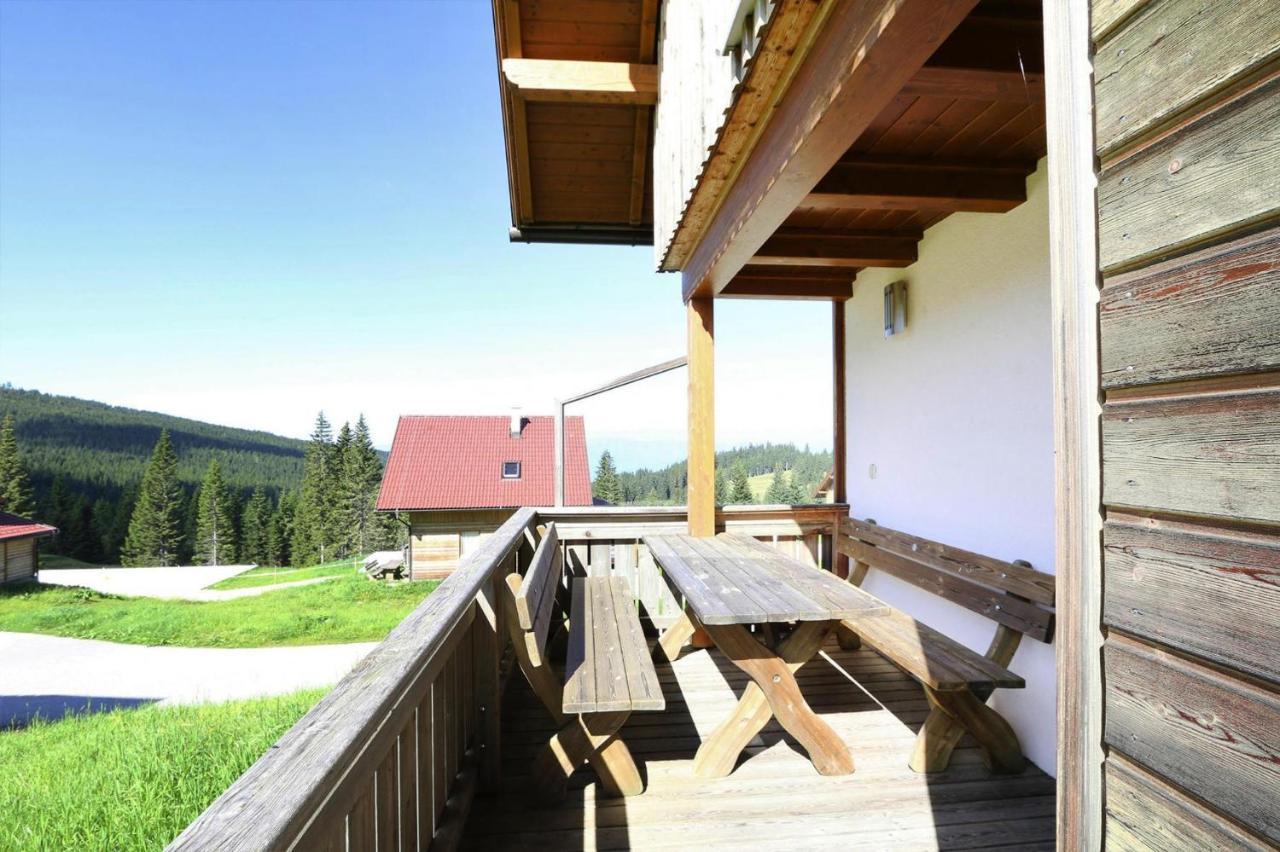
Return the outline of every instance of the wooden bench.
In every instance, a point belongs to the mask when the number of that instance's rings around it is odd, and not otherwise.
[[[644,784],[629,750],[617,734],[632,711],[663,710],[665,701],[627,580],[617,577],[573,578],[563,688],[549,660],[548,639],[557,610],[564,613],[563,558],[554,523],[546,528],[523,577],[514,573],[507,577],[506,617],[517,659],[528,682],[559,728],[535,760],[533,771],[539,797],[554,799],[563,795],[568,778],[585,762],[590,762],[606,792],[616,797],[642,793]]]
[[[1048,643],[1053,630],[1054,576],[1036,571],[1026,562],[1005,562],[879,526],[872,521],[843,518],[837,548],[853,560],[849,580],[859,586],[872,566],[995,621],[996,632],[984,656],[898,610],[875,617],[845,619],[837,633],[842,647],[849,651],[864,642],[922,683],[932,711],[918,734],[909,765],[916,772],[935,772],[945,769],[960,738],[968,730],[981,747],[986,765],[995,771],[1015,773],[1024,769],[1025,760],[1016,736],[1009,724],[985,703],[996,688],[1025,688],[1025,680],[1007,669],[1024,635]]]

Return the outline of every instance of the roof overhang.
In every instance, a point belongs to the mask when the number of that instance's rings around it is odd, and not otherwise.
[[[658,0],[619,3],[614,0],[579,0],[575,4],[541,3],[530,0],[492,0],[512,218],[511,241],[640,245],[653,243],[652,170],[649,155],[653,106],[659,93],[656,61]]]

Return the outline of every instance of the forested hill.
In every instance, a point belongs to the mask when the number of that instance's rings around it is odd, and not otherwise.
[[[735,476],[755,477],[781,470],[788,472],[787,478],[807,497],[834,463],[831,451],[813,451],[807,446],[799,448],[792,444],[777,444],[768,443],[750,445],[716,453],[717,488],[724,491],[722,502],[752,502],[751,498],[735,497],[730,494]],[[682,461],[657,470],[644,469],[616,474],[623,504],[682,504],[686,502],[687,484],[687,463]]]
[[[115,498],[127,487],[138,482],[162,429],[168,429],[179,460],[178,479],[191,488],[199,484],[212,458],[217,457],[227,486],[243,493],[260,486],[273,496],[300,485],[307,442],[258,431],[252,431],[68,397],[0,386],[0,419],[12,413],[22,454],[39,499],[47,495],[55,478],[61,476],[69,490],[89,500],[101,497]]]

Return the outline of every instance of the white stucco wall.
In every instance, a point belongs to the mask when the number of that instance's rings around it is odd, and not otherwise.
[[[1054,573],[1051,348],[1047,194],[1044,161],[1028,181],[1028,201],[1006,214],[954,214],[925,233],[916,263],[904,270],[874,269],[859,274],[847,311],[848,494],[852,514],[903,531],[1003,559],[1027,559],[1040,571]],[[991,702],[1012,724],[1029,759],[1051,774],[1055,771],[1055,665],[1052,647],[1025,637],[1010,667],[1027,680],[1026,690],[999,690]],[[990,620],[874,569],[863,587],[979,652],[985,652],[996,626]],[[908,281],[908,325],[906,331],[886,340],[882,328],[882,287],[896,280]]]

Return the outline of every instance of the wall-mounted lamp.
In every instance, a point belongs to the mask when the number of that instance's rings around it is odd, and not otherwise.
[[[883,293],[883,312],[884,334],[886,338],[905,330],[907,323],[907,283],[903,281],[897,281],[885,286]]]

